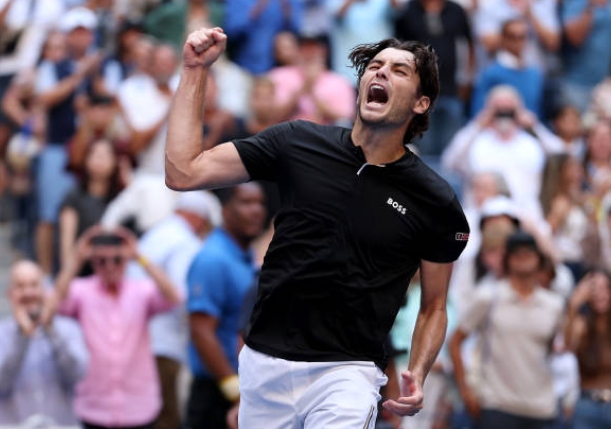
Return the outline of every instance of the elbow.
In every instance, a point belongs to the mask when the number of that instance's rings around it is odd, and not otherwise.
[[[181,168],[174,164],[166,155],[165,168],[165,183],[168,188],[175,191],[186,191],[196,189],[190,178],[191,175],[189,173],[185,168]]]

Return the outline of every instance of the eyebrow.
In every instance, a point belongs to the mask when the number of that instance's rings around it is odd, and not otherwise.
[[[413,72],[414,70],[415,72],[415,67],[409,62],[405,62],[401,61],[399,62],[393,62],[391,63],[391,67],[395,68],[399,67],[406,68]],[[384,63],[385,62],[379,59],[372,59],[369,63],[369,65],[376,64],[380,65]]]

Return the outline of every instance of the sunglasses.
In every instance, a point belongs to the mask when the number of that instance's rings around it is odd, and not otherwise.
[[[108,257],[96,257],[92,258],[92,263],[93,265],[102,266],[111,265],[109,264],[119,265],[124,261],[124,257],[119,255],[114,255],[116,256]]]

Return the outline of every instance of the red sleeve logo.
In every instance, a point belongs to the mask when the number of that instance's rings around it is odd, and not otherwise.
[[[469,233],[462,233],[460,232],[455,234],[455,240],[460,241],[468,241],[469,235]]]

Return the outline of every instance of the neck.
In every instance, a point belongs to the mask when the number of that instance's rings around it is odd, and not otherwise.
[[[398,160],[406,153],[406,149],[403,143],[403,139],[409,122],[401,127],[388,127],[388,128],[364,125],[358,117],[351,134],[354,145],[361,147],[368,163],[373,164],[386,164]]]
[[[102,198],[107,196],[109,189],[109,185],[108,180],[100,179],[90,179],[87,188],[87,192],[92,195],[98,197]]]
[[[428,12],[439,12],[442,8],[445,0],[422,0],[421,2],[424,9]]]
[[[525,298],[531,295],[534,291],[537,286],[537,273],[529,275],[511,275],[509,279],[512,287],[517,293],[521,297]]]
[[[243,236],[239,235],[228,229],[225,229],[225,231],[235,242],[241,249],[245,251],[249,249],[251,244],[252,240]]]

